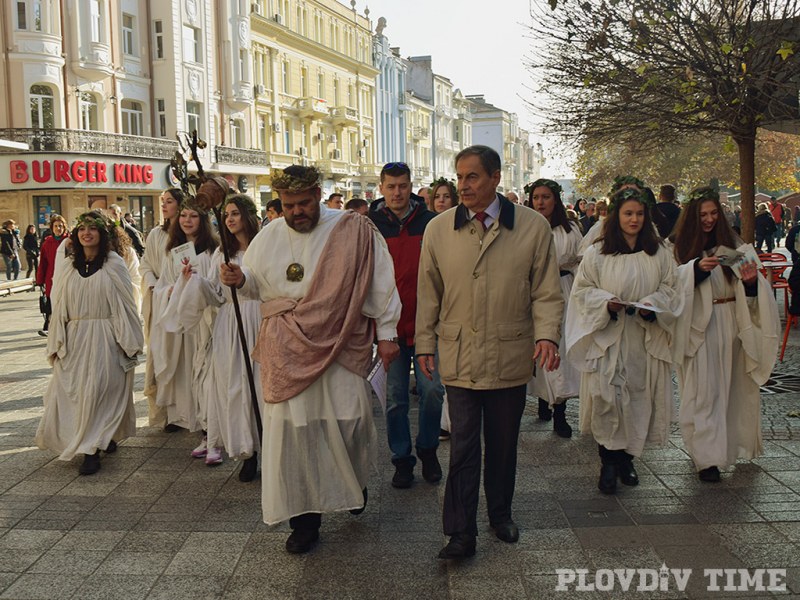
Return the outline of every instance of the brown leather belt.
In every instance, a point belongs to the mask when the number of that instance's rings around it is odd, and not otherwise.
[[[737,299],[734,297],[732,297],[728,298],[713,299],[711,304],[723,304],[731,302],[733,302]]]

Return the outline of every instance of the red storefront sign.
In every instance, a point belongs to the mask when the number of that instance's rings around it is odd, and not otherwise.
[[[28,161],[20,160],[13,160],[9,162],[10,172],[10,183],[15,184],[22,184],[28,182],[31,177],[38,183],[58,182],[95,183],[106,183],[111,182],[123,184],[149,184],[153,182],[153,170],[151,165],[145,165],[126,163],[113,163],[109,172],[106,162],[76,160],[71,162],[63,160],[32,160],[29,167]]]

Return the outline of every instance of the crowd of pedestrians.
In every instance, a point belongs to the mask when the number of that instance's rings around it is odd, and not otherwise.
[[[54,369],[35,442],[66,460],[82,455],[81,474],[98,473],[102,457],[134,432],[133,370],[146,346],[145,386],[150,426],[197,433],[197,446],[190,454],[212,468],[228,458],[242,462],[238,479],[250,483],[261,473],[263,519],[268,525],[288,521],[292,529],[285,548],[292,553],[306,553],[318,542],[325,512],[363,513],[369,500],[367,481],[376,464],[377,441],[368,376],[377,368],[386,371],[386,438],[394,468],[393,488],[412,489],[418,460],[424,485],[437,485],[444,475],[437,453],[441,440],[450,440],[450,460],[444,493],[443,528],[449,540],[438,557],[455,560],[475,555],[481,467],[490,526],[497,539],[514,544],[521,535],[512,515],[519,429],[528,393],[537,398],[539,419],[553,422],[554,440],[573,436],[564,411],[568,401],[579,402],[579,430],[597,441],[600,469],[597,487],[604,495],[640,483],[635,463],[648,443],[663,444],[676,417],[701,481],[716,482],[728,465],[761,454],[759,386],[767,379],[776,360],[779,318],[771,287],[752,261],[729,262],[722,256],[744,246],[715,189],[697,188],[678,207],[673,185],[660,186],[658,197],[637,177],[617,177],[607,198],[566,205],[560,184],[544,178],[527,185],[522,200],[500,194],[501,158],[487,146],[470,146],[456,156],[457,182],[441,178],[413,193],[410,167],[402,162],[387,163],[380,172],[380,198],[371,202],[334,193],[323,201],[320,174],[314,167],[293,166],[272,173],[272,187],[280,197],[270,202],[263,223],[252,200],[218,176],[207,181],[195,198],[174,187],[160,195],[162,219],[143,242],[118,209],[84,212],[72,228],[56,214],[40,247],[30,228],[21,242],[10,220],[3,225],[3,252],[7,269],[15,270],[5,248],[26,252],[42,288],[48,358]],[[797,225],[786,234],[793,260],[799,256]],[[675,416],[672,372],[677,372],[680,410]],[[419,397],[418,422],[409,420],[412,393]],[[234,289],[248,354],[240,346]],[[219,202],[222,218],[215,228],[208,209]]]

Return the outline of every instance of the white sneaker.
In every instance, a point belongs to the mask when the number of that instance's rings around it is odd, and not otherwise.
[[[223,462],[222,453],[222,449],[217,447],[213,447],[208,449],[207,454],[205,460],[206,465],[211,466],[219,465]]]
[[[206,457],[207,453],[207,438],[203,437],[201,444],[197,447],[191,452],[191,456],[195,458],[202,458]]]

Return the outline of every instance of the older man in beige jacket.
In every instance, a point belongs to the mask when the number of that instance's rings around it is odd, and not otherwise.
[[[490,523],[497,538],[509,543],[517,542],[520,532],[510,516],[515,482],[517,445],[520,423],[526,400],[526,385],[535,368],[555,369],[559,363],[558,347],[563,307],[558,268],[550,228],[545,218],[530,209],[512,203],[496,192],[501,173],[500,156],[491,148],[476,145],[461,151],[455,159],[461,204],[436,217],[426,228],[419,271],[416,340],[422,375],[428,376],[436,366],[433,359],[438,346],[439,374],[447,389],[451,426],[451,455],[443,509],[444,533],[452,538],[439,554],[440,558],[464,558],[475,554],[477,530],[476,522],[481,465],[481,423],[484,419],[485,465],[484,484]]]

